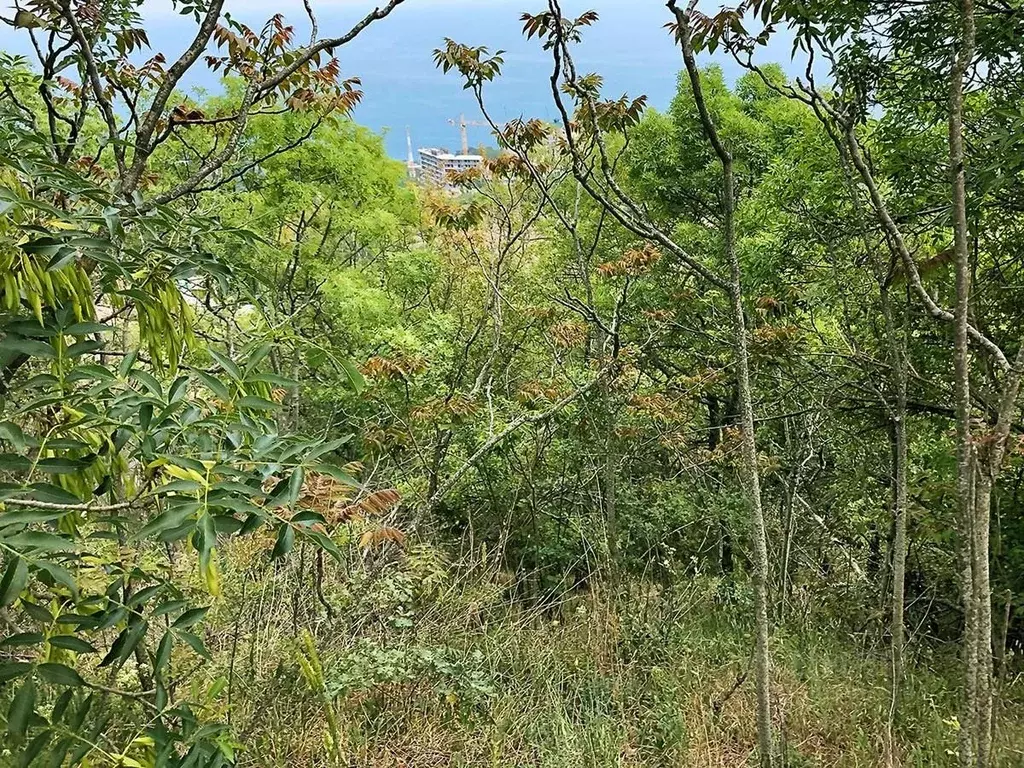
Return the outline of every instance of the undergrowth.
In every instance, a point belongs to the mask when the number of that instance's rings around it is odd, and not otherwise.
[[[749,604],[742,591],[720,580],[698,577],[674,587],[632,584],[615,596],[593,587],[545,595],[530,594],[529,583],[487,566],[459,567],[444,563],[436,552],[424,547],[405,556],[370,562],[355,555],[344,567],[300,557],[288,568],[243,567],[257,560],[251,552],[234,551],[229,558],[239,577],[225,580],[236,587],[216,610],[206,638],[214,658],[207,668],[210,685],[226,688],[218,699],[238,736],[238,756],[242,766],[344,766],[364,768],[451,766],[534,768],[705,766],[736,768],[755,764],[755,703],[750,661]],[[836,626],[778,627],[773,640],[775,713],[787,766],[883,766],[884,726],[889,705],[886,657]],[[920,767],[954,765],[957,729],[956,660],[941,648],[929,650],[929,669],[911,664],[894,765]],[[1024,724],[1021,683],[1005,685],[998,734],[998,766],[1024,766]]]

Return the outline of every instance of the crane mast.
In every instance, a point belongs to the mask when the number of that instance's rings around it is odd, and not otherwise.
[[[467,126],[487,126],[488,123],[480,121],[467,121],[464,114],[460,114],[459,119],[448,119],[447,122],[451,125],[458,126],[460,130],[461,146],[461,154],[465,155],[469,154],[468,136],[467,131]]]

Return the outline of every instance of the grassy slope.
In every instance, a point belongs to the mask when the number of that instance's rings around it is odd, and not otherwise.
[[[244,766],[332,766],[327,706],[338,726],[341,764],[355,766],[541,766],[555,768],[630,766],[744,766],[751,763],[755,735],[753,685],[742,679],[750,659],[749,630],[742,591],[700,579],[672,591],[636,588],[613,609],[608,598],[592,592],[570,594],[541,608],[517,598],[502,574],[446,570],[434,552],[423,548],[402,562],[367,564],[355,558],[343,569],[325,564],[321,589],[334,614],[330,619],[316,593],[317,569],[312,554],[283,570],[254,566],[244,573],[238,564],[259,561],[250,553],[234,553],[233,591],[220,608],[207,639],[217,661],[205,673],[231,681],[231,720],[241,736]],[[833,627],[798,633],[776,632],[776,712],[783,725],[790,766],[881,766],[884,726],[888,703],[884,646],[870,653]],[[954,763],[956,696],[950,681],[928,668],[952,672],[953,665],[939,655],[912,665],[896,766],[940,766]],[[1024,711],[1019,684],[1008,689],[999,735],[1000,766],[1024,766]],[[310,632],[325,679],[324,696],[314,691],[295,661],[304,627]]]

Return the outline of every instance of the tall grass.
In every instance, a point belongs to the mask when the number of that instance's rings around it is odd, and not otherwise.
[[[748,679],[751,637],[746,593],[716,579],[693,578],[676,587],[632,583],[613,596],[595,587],[529,597],[528,583],[491,568],[451,566],[424,548],[405,557],[366,562],[356,557],[343,568],[325,563],[321,572],[312,555],[287,568],[243,566],[257,561],[252,552],[233,552],[229,592],[215,613],[207,639],[216,659],[203,674],[228,680],[229,714],[239,740],[242,766],[346,766],[364,768],[450,766],[507,768],[738,767],[754,765],[755,705],[752,681]],[[779,628],[774,637],[774,695],[787,766],[880,766],[888,700],[887,661],[834,630]],[[933,648],[926,666],[910,664],[905,708],[899,727],[899,766],[953,765],[957,726],[954,660]],[[1006,686],[998,742],[998,766],[1024,766],[1024,713],[1020,683]],[[313,652],[323,681],[310,680],[300,669],[299,656]],[[307,631],[312,645],[298,639]]]

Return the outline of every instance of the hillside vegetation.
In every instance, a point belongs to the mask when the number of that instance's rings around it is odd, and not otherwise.
[[[225,13],[223,0],[174,1],[196,31],[179,52],[154,53],[137,0],[35,0],[4,20],[34,45],[35,60],[0,54],[0,765],[27,766],[551,767],[1024,766],[1024,425],[1019,412],[1024,320],[1024,8],[1016,1],[751,0],[711,15],[669,1],[664,19],[683,56],[676,97],[664,112],[637,96],[607,97],[600,74],[578,71],[573,52],[599,15],[565,16],[556,0],[521,22],[551,63],[550,98],[560,122],[493,120],[487,94],[506,66],[501,52],[452,40],[435,41],[437,67],[473,96],[498,148],[441,187],[412,179],[352,110],[372,94],[344,66],[344,45],[403,9],[392,0],[346,31],[320,28],[315,6],[251,29]],[[798,78],[762,61],[762,46],[791,35]],[[217,94],[187,95],[181,84],[200,67],[224,77]]]

